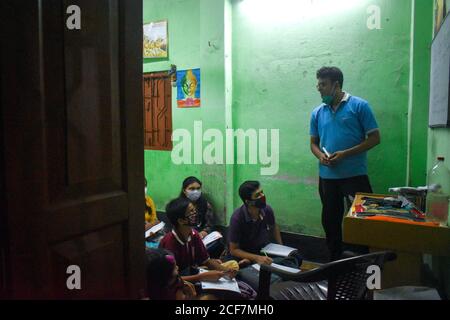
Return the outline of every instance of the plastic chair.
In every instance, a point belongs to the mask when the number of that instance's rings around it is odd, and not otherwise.
[[[388,251],[383,251],[344,259],[324,264],[316,269],[304,272],[291,273],[280,270],[268,265],[261,265],[259,279],[259,287],[257,300],[266,300],[270,299],[277,300],[363,300],[368,298],[367,279],[372,275],[366,271],[369,266],[376,265],[382,269],[385,262],[395,260],[397,256],[394,252]],[[270,285],[270,277],[273,272],[282,277],[284,281]]]

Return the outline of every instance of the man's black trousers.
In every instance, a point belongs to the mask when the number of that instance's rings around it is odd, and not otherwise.
[[[326,237],[326,241],[332,261],[339,259],[342,253],[342,224],[344,213],[344,198],[347,202],[349,208],[351,204],[351,198],[354,198],[356,192],[372,193],[372,189],[367,175],[341,179],[324,179],[320,178],[319,183],[319,191],[322,204],[322,225],[324,229]]]

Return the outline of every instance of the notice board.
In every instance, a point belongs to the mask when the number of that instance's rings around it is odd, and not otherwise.
[[[430,94],[429,121],[429,126],[432,128],[445,127],[450,127],[450,102],[449,98],[450,86],[450,18],[448,14],[438,33],[433,41],[432,46]]]

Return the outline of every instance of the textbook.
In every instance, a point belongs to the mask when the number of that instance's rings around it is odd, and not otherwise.
[[[241,293],[236,279],[229,279],[222,277],[217,282],[201,281],[201,285],[203,290],[222,290],[231,291],[239,293]],[[208,270],[203,269],[199,269],[199,272],[202,273],[208,271]]]
[[[155,234],[162,230],[164,228],[165,224],[164,222],[160,222],[160,223],[154,226],[145,232],[145,239],[146,239],[151,236],[150,235],[151,233]]]
[[[206,246],[214,241],[223,237],[219,232],[215,231],[210,233],[202,239],[203,242],[205,246]]]
[[[271,243],[262,248],[261,252],[266,254],[268,255],[284,257],[287,257],[294,253],[298,251],[296,248],[294,248],[282,245]]]

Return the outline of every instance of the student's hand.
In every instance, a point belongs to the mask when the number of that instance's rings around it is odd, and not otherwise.
[[[264,256],[258,256],[260,257],[256,258],[256,263],[262,265],[260,264],[265,264],[270,265],[273,261],[270,257]]]
[[[219,280],[220,278],[224,276],[225,272],[223,271],[211,270],[213,271],[208,271],[200,274],[200,280],[203,281],[208,281],[215,282]]]
[[[224,277],[226,278],[233,279],[235,278],[237,274],[237,270],[229,269],[226,271],[225,272]]]
[[[319,158],[321,164],[326,166],[330,166],[331,164],[330,159],[326,154],[322,153],[321,152],[320,158],[320,160]]]
[[[240,269],[241,269],[253,263],[252,262],[252,261],[248,259],[243,259],[239,261],[238,264]]]
[[[202,230],[199,234],[199,235],[201,238],[202,239],[209,234],[207,233],[209,232],[203,231]]]
[[[344,151],[339,151],[332,154],[329,159],[330,163],[333,165],[342,160],[346,157],[346,155]]]

